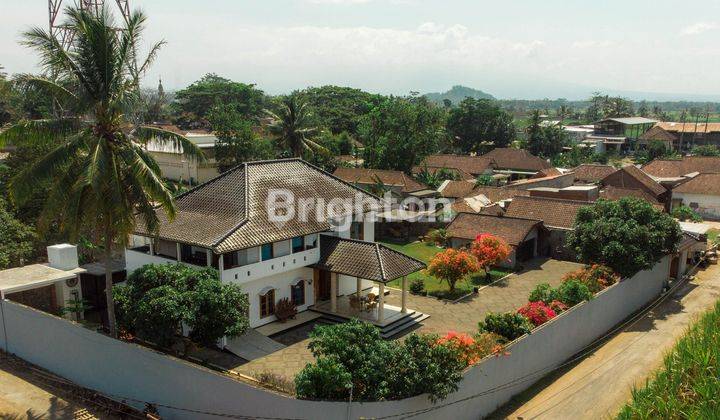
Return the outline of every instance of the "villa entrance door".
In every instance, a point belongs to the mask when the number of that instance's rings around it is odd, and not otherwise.
[[[314,287],[315,295],[315,300],[316,302],[329,300],[331,296],[331,272],[325,270],[315,269],[314,272],[315,289]]]

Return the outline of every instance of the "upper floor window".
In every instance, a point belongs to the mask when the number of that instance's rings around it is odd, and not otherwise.
[[[296,237],[292,239],[292,252],[295,253],[303,251],[305,247],[304,244],[304,239],[301,235],[300,237]]]
[[[305,237],[305,248],[306,250],[313,249],[318,246],[317,245],[318,236],[317,234],[313,234]]]
[[[266,244],[262,245],[261,252],[262,261],[265,261],[274,258],[273,244],[271,242],[270,244]]]
[[[292,303],[296,306],[300,306],[305,304],[305,280],[300,280],[295,284],[291,286],[291,299]]]

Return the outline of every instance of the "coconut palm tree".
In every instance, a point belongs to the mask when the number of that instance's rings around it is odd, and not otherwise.
[[[317,128],[311,126],[311,116],[308,107],[302,98],[296,94],[292,94],[281,98],[277,112],[266,110],[266,112],[273,121],[269,126],[269,130],[276,138],[276,140],[282,149],[290,151],[294,157],[302,157],[304,152],[312,153],[319,150],[327,150],[322,146],[311,139],[317,132]]]
[[[54,220],[75,240],[80,233],[89,231],[102,243],[106,273],[106,291],[109,330],[112,335],[116,335],[112,285],[111,259],[114,247],[125,245],[136,224],[141,223],[156,232],[159,223],[155,211],[157,205],[173,217],[175,212],[173,196],[162,181],[159,166],[145,150],[150,140],[182,147],[183,153],[202,160],[202,152],[183,136],[157,128],[135,125],[128,119],[129,111],[138,100],[137,77],[148,69],[163,43],[154,44],[144,61],[135,54],[147,19],[140,11],[133,12],[119,32],[108,10],[103,8],[97,16],[76,8],[66,8],[68,23],[76,34],[72,50],[65,49],[56,38],[41,28],[34,28],[24,33],[21,43],[39,53],[44,71],[54,77],[22,76],[21,83],[48,91],[63,108],[57,119],[22,121],[10,127],[0,135],[0,144],[30,142],[42,139],[53,141],[57,147],[27,169],[15,175],[10,184],[12,198],[20,204],[29,198],[39,183],[48,180],[54,185],[47,193],[47,199],[40,221]]]

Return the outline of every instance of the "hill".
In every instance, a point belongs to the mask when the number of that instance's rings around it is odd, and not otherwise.
[[[485,92],[464,86],[457,85],[452,87],[449,91],[442,93],[428,93],[424,95],[430,101],[438,103],[442,103],[445,99],[449,99],[453,105],[456,105],[468,96],[475,99],[495,99],[494,96]]]

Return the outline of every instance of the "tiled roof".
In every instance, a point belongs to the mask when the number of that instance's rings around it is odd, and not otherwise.
[[[708,123],[707,125],[704,123],[698,123],[696,129],[696,124],[693,122],[687,122],[683,124],[682,122],[658,122],[655,126],[671,132],[693,133],[697,132],[699,133],[720,132],[720,123]]]
[[[496,148],[482,156],[484,157],[493,159],[496,163],[498,168],[507,169],[513,169],[527,171],[538,171],[552,167],[547,161],[539,157],[532,155],[528,150],[512,148]]]
[[[464,197],[471,193],[475,187],[474,183],[470,181],[460,180],[462,181],[447,181],[442,184],[438,189],[438,191],[442,197],[449,198],[459,198]]]
[[[378,243],[355,240],[326,235],[322,235],[320,239],[320,261],[314,265],[322,269],[359,278],[377,281],[385,283],[423,269],[427,266],[422,262]]]
[[[601,182],[604,185],[610,185],[623,188],[642,188],[657,197],[667,191],[664,187],[654,180],[648,175],[633,165],[628,165],[605,177]]]
[[[560,179],[565,181],[569,184],[572,184],[572,179],[567,179],[575,176],[571,173],[565,173],[567,174],[554,175],[537,178],[532,178],[520,179],[516,181],[510,183],[505,186],[507,188],[519,188],[524,189],[531,188],[539,186],[547,186],[547,182]]]
[[[544,169],[538,172],[530,178],[542,178],[558,176],[564,174],[558,169],[553,167],[551,168]]]
[[[429,188],[401,171],[384,170],[360,168],[352,168],[338,167],[333,174],[335,176],[347,182],[354,183],[373,185],[379,180],[386,186],[398,186],[402,187],[402,192],[413,192]]]
[[[301,221],[296,217],[281,225],[269,221],[266,206],[270,190],[277,189],[290,190],[294,195],[296,202],[302,199],[324,199],[326,203],[333,198],[352,199],[359,193],[364,195],[367,202],[377,202],[377,198],[299,159],[286,159],[245,163],[183,194],[176,198],[177,217],[171,222],[162,210],[156,210],[160,221],[159,238],[209,248],[219,254],[328,230],[332,227],[328,221],[318,222],[315,217],[308,217],[306,221]],[[140,222],[136,230],[138,234],[151,235]],[[366,203],[364,210],[368,210],[370,204]]]
[[[649,130],[642,134],[638,139],[648,141],[652,140],[667,141],[674,141],[678,140],[678,136],[664,129],[660,126],[656,125]]]
[[[427,156],[421,164],[414,167],[412,171],[414,173],[421,172],[426,166],[429,170],[433,169],[435,170],[443,168],[455,169],[463,173],[469,174],[474,176],[482,174],[496,166],[494,161],[484,156],[453,155],[451,154],[440,154]]]
[[[488,233],[499,237],[506,241],[509,245],[516,246],[523,242],[526,237],[536,226],[541,225],[541,221],[520,218],[472,213],[460,213],[455,218],[447,227],[447,236],[451,238],[457,238],[474,240],[478,234]]]
[[[581,207],[591,205],[591,202],[541,197],[515,197],[506,210],[507,216],[524,218],[543,221],[546,227],[554,228],[569,229],[573,228],[577,213]]]
[[[493,203],[510,199],[517,196],[529,196],[529,191],[520,189],[488,186],[477,186],[466,197],[473,197],[481,194],[488,198]]]
[[[680,184],[673,188],[673,192],[706,195],[720,196],[720,174],[712,174],[706,173],[704,174],[700,174]]]
[[[680,160],[665,160],[657,159],[650,162],[642,167],[642,171],[652,176],[659,178],[681,177],[688,174],[697,172],[700,173],[720,173],[720,157],[687,156],[689,157],[684,157]]]
[[[616,170],[613,166],[597,164],[582,164],[571,170],[572,173],[574,173],[576,182],[591,183],[597,183],[607,176],[615,172]]]
[[[611,186],[606,186],[599,192],[599,198],[609,200],[618,200],[625,197],[634,197],[643,199],[658,207],[663,208],[662,204],[653,196],[647,192],[641,189],[623,188]]]

